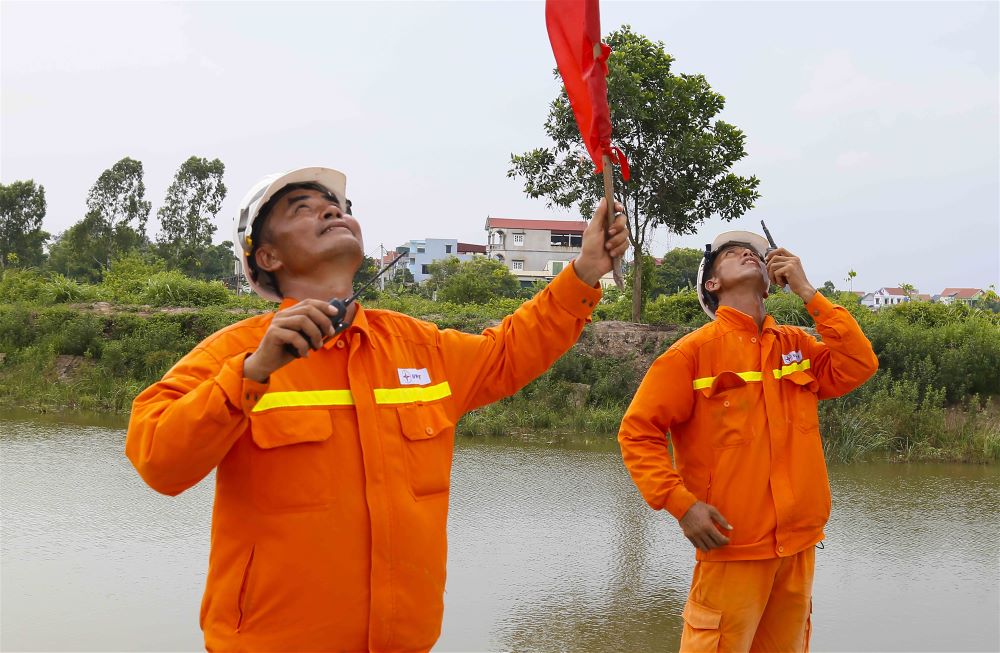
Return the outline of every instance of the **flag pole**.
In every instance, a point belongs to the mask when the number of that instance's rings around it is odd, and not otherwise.
[[[606,236],[610,238],[610,230],[615,218],[614,183],[612,161],[608,155],[604,154],[602,158],[603,164],[603,176],[605,197],[608,214],[607,212],[605,227],[606,231]],[[625,290],[622,272],[622,260],[620,256],[612,260],[613,266],[612,271],[616,287],[620,290]]]

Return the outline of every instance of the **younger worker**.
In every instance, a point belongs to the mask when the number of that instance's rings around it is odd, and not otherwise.
[[[208,337],[134,401],[125,452],[145,481],[158,491],[175,496],[217,470],[208,575],[200,621],[209,651],[426,651],[435,643],[441,628],[446,557],[446,524],[455,423],[468,411],[511,394],[540,374],[575,342],[601,294],[597,283],[627,247],[624,217],[617,217],[606,239],[603,203],[584,233],[582,250],[575,262],[501,324],[478,335],[460,333],[390,311],[365,309],[354,302],[342,316],[327,302],[348,297],[364,252],[359,220],[346,213],[345,175],[329,168],[306,168],[264,178],[243,198],[237,232],[237,252],[252,287],[263,297],[282,302],[277,312],[244,320]],[[343,329],[334,328],[338,317],[347,317]]]
[[[808,649],[815,545],[822,540],[832,504],[818,423],[817,400],[839,396],[859,386],[877,370],[877,358],[853,317],[818,293],[805,276],[800,260],[782,247],[766,255],[767,240],[750,232],[725,232],[708,245],[698,275],[699,300],[713,321],[678,341],[652,364],[624,418],[619,435],[624,463],[649,506],[670,511],[697,552],[692,584],[685,608],[681,651],[803,651]],[[804,301],[823,342],[795,327],[778,325],[764,308],[770,282],[788,287]],[[666,436],[668,432],[676,464],[672,464]]]

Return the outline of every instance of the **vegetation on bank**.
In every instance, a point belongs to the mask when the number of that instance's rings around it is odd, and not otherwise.
[[[114,263],[99,285],[82,284],[57,275],[7,269],[0,278],[0,405],[45,410],[85,410],[127,413],[132,398],[205,337],[224,326],[274,306],[255,297],[234,295],[220,284],[191,279],[132,258]],[[868,458],[994,462],[1000,458],[1000,321],[998,314],[957,305],[908,303],[873,314],[860,306],[854,296],[846,292],[833,297],[856,315],[879,356],[881,369],[871,381],[847,396],[821,404],[820,417],[829,458],[846,462]],[[596,324],[586,329],[580,342],[545,374],[512,397],[476,411],[464,418],[458,429],[467,435],[500,435],[520,431],[614,433],[649,363],[681,335],[705,322],[692,290],[661,296],[646,303],[644,316],[651,325],[683,325],[667,328],[616,325],[617,332]],[[414,293],[392,292],[375,297],[365,305],[401,311],[448,327],[476,333],[515,310],[521,298],[499,298],[483,304],[440,303]],[[807,326],[812,323],[798,297],[778,292],[767,300],[769,311],[782,322]],[[610,290],[595,312],[595,321],[626,318],[631,308],[630,297]]]

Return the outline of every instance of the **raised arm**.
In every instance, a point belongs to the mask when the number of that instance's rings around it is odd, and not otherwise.
[[[629,246],[621,204],[616,206],[619,212],[609,232],[605,233],[606,203],[602,200],[584,232],[581,254],[545,288],[496,327],[486,330],[480,335],[469,335],[450,330],[441,332],[442,349],[457,407],[462,413],[512,394],[542,373],[575,343],[602,294],[598,284],[601,277],[611,270],[612,258],[621,256]]]

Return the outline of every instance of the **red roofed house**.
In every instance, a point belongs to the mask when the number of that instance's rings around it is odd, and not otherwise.
[[[938,301],[944,304],[950,304],[954,302],[964,303],[970,305],[977,300],[982,298],[985,293],[982,289],[968,288],[945,288],[940,294]]]
[[[533,220],[488,217],[485,226],[488,235],[487,254],[489,258],[503,262],[525,287],[539,279],[550,280],[567,266],[580,252],[582,244],[582,235],[587,225],[587,221]],[[610,273],[600,280],[603,287],[613,283],[613,278]]]

